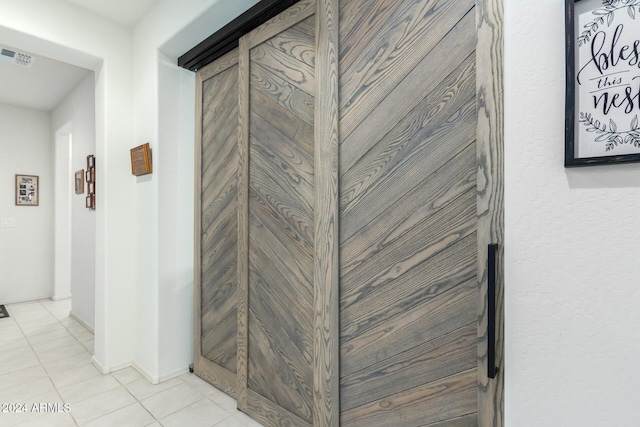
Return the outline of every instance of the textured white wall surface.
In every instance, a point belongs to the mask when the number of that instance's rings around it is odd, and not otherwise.
[[[94,329],[95,323],[95,222],[96,212],[86,208],[85,202],[86,186],[85,182],[85,193],[81,195],[71,193],[71,277],[72,313]],[[52,112],[52,128],[54,132],[67,124],[71,123],[72,145],[72,173],[81,169],[86,170],[86,156],[96,152],[95,135],[95,77],[93,73],[89,73]]]
[[[51,122],[49,113],[25,108],[0,104],[0,217],[13,220],[15,226],[10,228],[0,228],[0,304],[51,297],[53,284],[54,235],[53,208],[54,199]],[[15,174],[39,175],[39,206],[15,206]]]
[[[567,169],[563,168],[565,63],[564,40],[564,2],[559,0],[505,0],[505,152],[506,348],[506,426],[638,426],[640,397],[640,205],[640,164]]]

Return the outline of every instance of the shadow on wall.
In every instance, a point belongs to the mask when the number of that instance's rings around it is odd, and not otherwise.
[[[640,188],[640,162],[633,164],[620,164],[582,167],[578,168],[569,168],[565,169],[568,183],[570,188],[575,189],[590,189],[627,188]]]

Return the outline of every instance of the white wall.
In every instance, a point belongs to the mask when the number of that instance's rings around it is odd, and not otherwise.
[[[134,332],[131,328],[136,294],[135,278],[137,271],[134,248],[132,242],[134,214],[129,155],[132,142],[133,105],[132,82],[133,77],[131,31],[114,23],[61,0],[0,0],[0,38],[5,44],[96,71],[96,158],[97,187],[96,202],[96,247],[95,262],[96,276],[95,349],[94,362],[105,372],[132,363]]]
[[[564,137],[564,2],[557,0],[505,0],[505,85],[506,137],[505,142],[506,260],[506,426],[637,426],[640,397],[640,370],[637,365],[640,352],[640,252],[640,164],[567,169],[563,167]]]
[[[138,294],[136,315],[137,333],[135,352],[135,366],[153,381],[161,381],[186,371],[193,358],[193,193],[194,171],[193,159],[195,100],[195,74],[177,67],[177,58],[257,2],[257,0],[165,0],[158,3],[134,29],[135,146],[150,141],[153,152],[154,175],[134,179],[136,210],[135,230],[139,268],[137,276]]]
[[[94,328],[95,308],[95,224],[96,212],[85,208],[86,187],[84,194],[78,195],[68,187],[71,198],[71,293],[73,297],[71,312],[73,316],[79,319],[92,329]],[[95,154],[96,147],[95,140],[95,75],[91,72],[82,80],[52,112],[52,131],[56,132],[63,128],[72,135],[72,150],[71,171],[86,170],[86,155]],[[65,128],[70,123],[70,129]]]
[[[53,266],[54,243],[53,236],[53,187],[51,122],[49,113],[29,109],[0,104],[0,217],[14,220],[15,228],[0,228],[0,304],[51,297],[54,271]],[[39,206],[15,206],[15,174],[39,175]]]
[[[54,155],[53,163],[54,175],[54,280],[53,290],[51,298],[55,300],[71,298],[71,190],[73,180],[71,166],[71,152],[72,146],[71,124],[67,123],[64,127],[58,127],[57,131],[53,133],[54,143],[53,149]]]
[[[95,363],[105,372],[132,364],[154,382],[185,371],[193,359],[193,306],[192,302],[193,252],[193,136],[194,74],[174,66],[178,57],[257,2],[252,0],[161,0],[132,31],[60,0],[0,0],[0,37],[6,44],[96,71],[96,124],[97,188],[95,275],[96,285],[95,336]],[[130,174],[129,148],[150,141],[153,152],[154,175],[136,178]]]

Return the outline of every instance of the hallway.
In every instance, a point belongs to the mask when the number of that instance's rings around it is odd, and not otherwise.
[[[139,373],[130,367],[103,376],[91,363],[93,348],[93,334],[69,315],[70,300],[55,301],[40,300],[32,302],[6,305],[11,317],[0,319],[0,422],[0,426],[38,426],[47,427],[62,426],[144,426],[261,427],[257,423],[237,410],[234,400],[192,374],[187,373],[157,385],[152,385]],[[60,412],[36,412],[41,404],[48,404],[48,408]]]

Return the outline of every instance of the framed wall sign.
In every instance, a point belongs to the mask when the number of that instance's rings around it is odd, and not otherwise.
[[[86,208],[93,210],[95,210],[96,206],[95,201],[95,178],[96,180],[95,171],[95,156],[90,154],[87,158],[87,169],[85,173],[85,179],[87,183]]]
[[[634,162],[640,162],[640,0],[565,0],[566,20],[566,93],[565,128],[565,167]]]
[[[138,176],[149,174],[153,172],[152,166],[152,162],[150,144],[146,143],[130,150],[132,174]]]
[[[39,206],[39,176],[25,175],[15,174],[15,204],[18,206]]]
[[[84,170],[82,169],[74,173],[74,182],[75,194],[83,194],[84,192]]]

